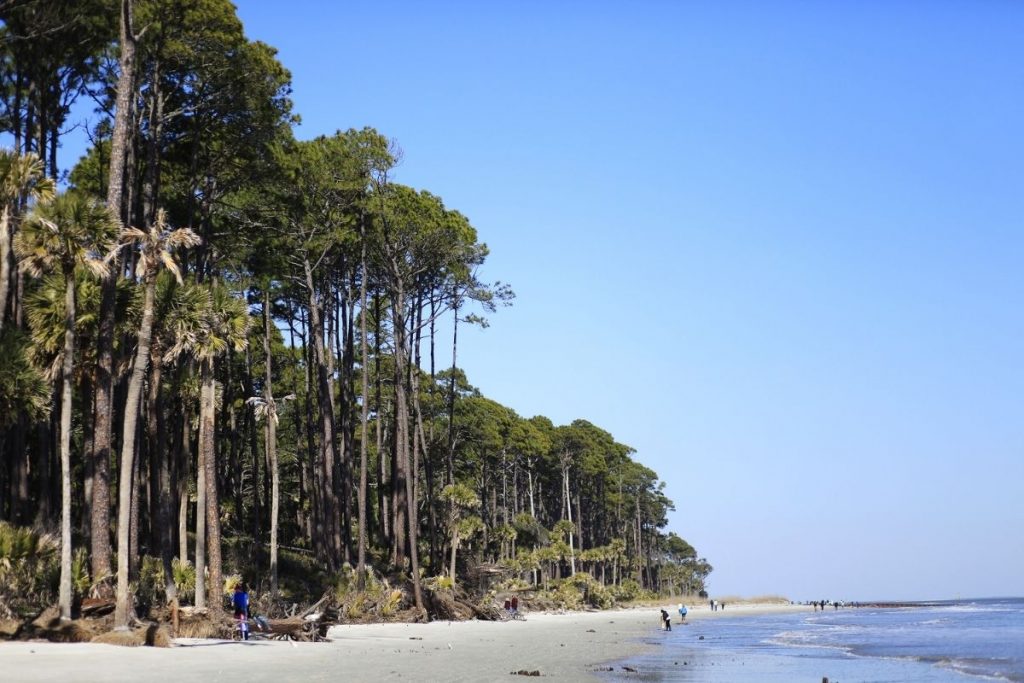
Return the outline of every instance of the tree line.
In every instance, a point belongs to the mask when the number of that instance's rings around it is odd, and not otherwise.
[[[633,458],[635,451],[586,419],[558,426],[543,416],[525,418],[474,389],[458,363],[459,326],[480,325],[514,298],[509,285],[480,278],[488,252],[468,218],[432,194],[393,181],[402,153],[395,142],[367,127],[299,141],[290,96],[290,75],[269,45],[248,39],[230,1],[219,0],[0,0],[0,130],[11,145],[0,152],[0,518],[19,525],[61,526],[60,615],[69,618],[82,572],[96,591],[116,591],[116,621],[125,625],[133,614],[132,589],[144,556],[159,557],[167,600],[178,601],[175,568],[188,562],[196,572],[194,605],[219,609],[227,545],[240,546],[278,595],[281,548],[311,554],[328,573],[352,566],[360,583],[370,569],[407,578],[416,608],[425,610],[422,581],[432,576],[462,582],[487,567],[523,585],[549,589],[585,572],[598,587],[631,584],[650,591],[699,592],[711,568],[681,537],[664,531],[672,504],[656,474]],[[62,175],[57,156],[74,105],[94,104],[87,154]]]

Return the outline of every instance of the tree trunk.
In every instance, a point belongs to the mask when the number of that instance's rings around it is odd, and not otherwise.
[[[127,627],[130,607],[129,584],[129,543],[132,499],[135,464],[136,429],[142,391],[149,362],[155,299],[155,275],[147,274],[144,298],[144,308],[126,401],[122,437],[122,450],[119,481],[118,549],[117,596],[115,615],[115,626]]]
[[[72,597],[71,505],[71,483],[70,458],[73,378],[75,343],[75,282],[73,269],[69,268],[65,273],[65,319],[64,352],[62,372],[61,422],[60,431],[61,494],[61,550],[59,596],[59,606],[61,620],[71,619]]]
[[[190,504],[189,485],[191,477],[191,431],[190,412],[187,399],[183,397],[181,403],[181,441],[179,445],[178,460],[179,464],[178,483],[179,506],[178,519],[179,560],[186,563],[189,558],[187,529],[189,502]]]
[[[459,301],[457,292],[453,304],[453,322],[452,357],[451,375],[449,381],[448,412],[448,436],[446,468],[447,484],[454,485],[454,415],[457,361],[457,342],[459,315]]]
[[[450,576],[454,582],[456,578],[456,565],[457,551],[459,539],[457,524],[457,522],[453,524],[451,543],[450,572]],[[454,500],[451,505],[455,505]]]
[[[115,330],[116,269],[112,269],[103,280],[101,291],[100,324],[97,349],[98,365],[96,395],[95,478],[93,490],[92,551],[93,577],[110,575],[109,504],[109,470],[113,431],[112,417],[113,395],[113,345]],[[106,202],[109,210],[119,221],[124,221],[123,193],[125,182],[125,162],[131,133],[130,126],[131,106],[135,83],[135,59],[136,43],[133,26],[133,0],[120,0],[120,72],[118,77],[115,118],[111,144],[111,154]],[[119,545],[121,530],[120,517],[130,515],[130,501],[119,506]],[[127,536],[123,545],[127,552]],[[127,619],[118,609],[118,616]],[[118,583],[122,582],[118,570]],[[119,619],[117,623],[127,623]]]
[[[270,552],[271,591],[273,597],[277,598],[278,586],[278,527],[280,498],[279,489],[279,476],[276,438],[277,410],[272,391],[272,358],[270,340],[271,329],[270,312],[270,286],[268,281],[264,294],[263,309],[264,329],[265,377],[264,398],[267,406],[266,425],[266,446],[268,459],[271,470],[271,519]]]
[[[367,301],[367,269],[365,223],[361,222],[362,244],[361,260],[360,309],[361,367],[360,468],[358,495],[358,524],[357,579],[358,589],[363,590],[365,586],[365,569],[367,534],[368,451],[367,444],[368,432],[369,384],[369,369],[366,313]]]
[[[322,321],[310,265],[307,259],[304,263],[306,285],[309,300],[311,344],[317,375],[321,430],[322,475],[323,479],[322,495],[325,529],[330,550],[328,565],[335,570],[340,567],[340,530],[338,526],[338,508],[334,490],[334,464],[336,456],[337,431],[334,416],[331,386],[325,356]]]
[[[202,362],[204,378],[201,384],[200,400],[199,443],[197,450],[197,497],[195,541],[196,573],[195,608],[202,609],[207,608],[206,573],[207,566],[206,557],[207,535],[207,471],[205,459],[205,443],[213,440],[210,434],[214,424],[206,419],[207,412],[212,412],[214,397],[209,394],[205,380],[205,362]]]
[[[10,204],[3,206],[0,216],[0,329],[2,331],[6,316],[8,298],[10,293],[14,275],[17,269],[12,247],[13,231],[13,222]]]
[[[406,383],[408,376],[408,349],[406,335],[405,299],[403,290],[399,287],[392,297],[392,318],[394,330],[395,362],[395,374],[396,446],[395,457],[399,464],[400,476],[404,481],[408,530],[408,546],[410,562],[410,572],[413,583],[415,604],[421,614],[425,614],[419,575],[418,548],[418,529],[417,506],[410,474],[409,443],[409,425],[408,402]],[[401,487],[402,483],[396,482],[397,487]]]
[[[568,468],[563,466],[564,499],[566,506],[567,518],[570,523],[573,523],[572,504],[570,493]],[[569,535],[570,559],[572,576],[576,574],[574,539],[574,534],[570,530]]]
[[[385,489],[385,454],[383,446],[383,419],[381,357],[381,315],[380,296],[374,295],[375,316],[375,331],[374,374],[375,380],[375,434],[377,458],[377,486],[378,512],[380,524],[380,539],[383,546],[390,546],[391,539],[390,526],[390,502]]]
[[[151,350],[152,361],[150,384],[149,416],[153,446],[150,450],[150,457],[157,462],[155,487],[157,491],[157,501],[156,536],[159,542],[161,562],[164,574],[165,592],[167,600],[176,612],[178,602],[178,597],[173,572],[173,533],[171,523],[171,506],[172,502],[171,479],[171,463],[172,453],[167,444],[164,405],[161,397],[162,365],[161,353],[157,350]]]
[[[206,551],[210,580],[208,600],[208,607],[215,613],[222,611],[222,569],[220,520],[218,498],[216,452],[216,419],[214,367],[212,359],[207,359],[201,363],[202,388],[204,399],[200,417],[203,428],[200,433],[200,455],[205,473],[204,481],[206,492],[205,508],[207,543]]]

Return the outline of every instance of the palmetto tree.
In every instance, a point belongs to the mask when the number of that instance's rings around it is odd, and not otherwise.
[[[456,558],[461,534],[464,530],[461,524],[467,511],[476,509],[482,504],[476,493],[467,485],[460,483],[446,485],[441,492],[441,498],[449,503],[449,516],[448,523],[451,540],[450,575],[453,581],[456,579]]]
[[[75,342],[76,292],[75,269],[83,266],[99,276],[104,275],[116,247],[118,225],[104,206],[83,197],[67,193],[40,204],[25,223],[14,240],[14,248],[23,271],[35,277],[51,271],[59,271],[65,279],[65,315],[62,375],[60,445],[62,495],[61,530],[62,543],[59,600],[61,619],[68,619],[71,615],[72,590],[70,445]]]
[[[123,427],[119,487],[117,599],[116,603],[115,622],[117,626],[127,626],[129,613],[129,554],[130,514],[133,491],[133,471],[135,455],[136,431],[143,385],[150,359],[157,276],[165,268],[181,283],[180,271],[174,259],[175,250],[199,245],[199,237],[188,228],[168,229],[165,212],[160,210],[154,223],[146,230],[127,228],[122,231],[122,240],[128,244],[139,244],[140,251],[136,274],[144,283],[144,298],[143,311],[127,394]],[[171,570],[168,556],[165,568],[167,575]]]
[[[251,320],[244,301],[234,295],[223,285],[214,284],[209,287],[208,303],[204,308],[172,321],[171,327],[175,330],[175,342],[165,357],[169,359],[186,352],[199,363],[201,381],[199,439],[199,461],[197,476],[196,550],[196,588],[195,607],[206,608],[207,598],[204,574],[209,564],[210,584],[218,594],[221,588],[220,524],[216,482],[215,415],[216,389],[214,377],[215,360],[229,350],[243,351],[247,345]],[[219,601],[212,606],[219,610]]]
[[[0,149],[0,330],[4,325],[14,266],[12,243],[15,219],[22,200],[35,199],[44,200],[52,197],[55,187],[53,181],[45,175],[42,161],[33,153],[22,155],[8,149]]]

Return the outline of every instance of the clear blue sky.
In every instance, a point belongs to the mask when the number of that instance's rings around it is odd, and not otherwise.
[[[468,216],[493,251],[483,277],[511,282],[518,295],[515,306],[494,316],[490,329],[463,335],[460,363],[484,393],[526,415],[543,414],[562,424],[581,416],[608,430],[662,476],[677,508],[669,524],[714,564],[710,585],[716,595],[781,593],[795,599],[932,598],[1024,594],[1024,40],[1024,4],[1007,0],[819,2],[660,2],[374,3],[237,0],[249,36],[275,45],[293,76],[301,138],[367,124],[398,140],[406,153],[398,181],[431,190]]]

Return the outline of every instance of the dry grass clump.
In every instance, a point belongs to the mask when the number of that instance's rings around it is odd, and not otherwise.
[[[182,609],[178,631],[178,637],[189,638],[230,638],[232,634],[233,622],[227,622],[223,620],[211,618],[210,614],[206,612],[189,613]]]
[[[17,632],[21,625],[21,621],[14,619],[0,619],[0,639],[6,640],[12,638]]]
[[[171,647],[171,637],[165,627],[155,624],[145,626],[131,630],[116,629],[99,634],[92,638],[90,642],[130,647],[146,646],[157,647]]]
[[[97,625],[87,620],[62,621],[59,617],[59,610],[55,607],[49,607],[33,620],[28,622],[19,622],[15,620],[4,620],[0,636],[4,638],[16,638],[24,640],[33,639],[47,640],[53,642],[89,642],[98,631]]]

